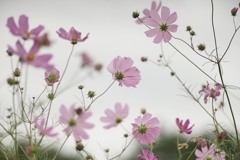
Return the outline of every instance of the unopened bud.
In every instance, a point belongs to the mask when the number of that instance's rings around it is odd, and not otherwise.
[[[205,50],[205,45],[204,44],[200,44],[196,47],[198,47],[198,50],[203,51]]]
[[[138,18],[139,16],[139,12],[136,11],[132,13],[132,17],[134,18]]]
[[[19,68],[16,68],[14,72],[13,73],[14,76],[16,77],[20,77],[21,76],[21,72]]]
[[[92,98],[96,95],[94,91],[89,91],[88,93],[88,97],[91,98]]]
[[[232,16],[236,16],[237,11],[238,13],[238,8],[236,7],[234,7],[231,11]]]
[[[141,61],[144,62],[146,62],[148,60],[147,57],[141,57]]]
[[[186,31],[191,31],[192,29],[192,27],[191,26],[187,26],[186,29]]]

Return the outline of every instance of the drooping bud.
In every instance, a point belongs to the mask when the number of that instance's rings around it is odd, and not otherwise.
[[[143,115],[146,113],[146,109],[144,108],[143,109],[142,107],[141,112]]]
[[[85,86],[82,85],[78,86],[78,89],[82,90],[84,87]]]
[[[75,146],[76,150],[81,151],[85,148],[84,147],[82,143],[80,142],[82,141],[77,141],[76,144],[76,148]]]
[[[190,34],[191,36],[195,36],[196,34],[194,31],[190,31]]]
[[[80,108],[78,108],[75,110],[78,116],[79,115],[83,112],[83,109],[79,107]]]

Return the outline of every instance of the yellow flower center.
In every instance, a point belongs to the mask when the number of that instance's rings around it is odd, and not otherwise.
[[[35,55],[31,53],[30,52],[27,56],[27,60],[29,61],[33,61],[35,59]]]
[[[71,40],[73,41],[77,41],[78,37],[77,39],[77,36],[74,35],[74,37],[73,35]]]
[[[24,32],[27,37],[30,37],[30,33],[27,31]]]

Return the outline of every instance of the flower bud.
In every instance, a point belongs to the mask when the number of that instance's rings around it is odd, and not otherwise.
[[[104,150],[107,154],[110,150],[108,148]]]
[[[91,155],[87,155],[86,158],[86,160],[94,160],[92,156]]]
[[[13,51],[12,50],[8,48],[7,51],[6,51],[9,56],[12,56],[13,55]]]
[[[196,35],[194,31],[190,31],[190,34],[191,36],[195,36]]]
[[[13,85],[19,84],[17,83],[19,82],[11,78],[9,78],[8,77],[7,82],[10,86]]]
[[[231,11],[232,16],[236,16],[237,11],[238,13],[238,8],[236,7],[234,7]]]
[[[101,70],[103,66],[103,65],[99,63],[99,64],[94,65],[94,69],[97,71],[101,71]]]
[[[175,72],[172,72],[170,73],[172,77],[173,76],[175,75]]]
[[[16,68],[14,72],[13,73],[14,76],[16,77],[20,77],[21,76],[21,72],[19,68]]]
[[[52,101],[55,97],[53,93],[49,93],[51,94],[48,94],[48,99]]]
[[[82,85],[78,86],[79,89],[81,90],[85,87]]]
[[[78,108],[75,110],[77,115],[80,115],[83,111],[83,109],[79,107],[80,108]]]
[[[138,18],[139,16],[139,12],[136,11],[132,13],[132,17],[134,18]]]
[[[89,91],[88,93],[88,97],[91,98],[92,98],[96,95],[94,91]]]
[[[82,151],[84,148],[83,144],[79,141],[78,142],[77,140],[75,149],[79,151]]]
[[[203,51],[205,50],[205,45],[204,44],[200,44],[196,47],[198,47],[198,50]]]
[[[127,138],[128,136],[128,134],[124,134],[124,137]]]
[[[144,62],[146,62],[148,60],[147,57],[141,57],[141,61]]]
[[[146,109],[144,108],[142,108],[141,111],[142,114],[145,114],[146,113]]]
[[[191,26],[187,26],[186,29],[186,31],[191,31],[192,30]]]

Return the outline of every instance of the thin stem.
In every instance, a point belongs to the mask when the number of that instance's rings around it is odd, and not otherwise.
[[[188,157],[187,160],[191,159],[190,158],[197,148],[198,144],[196,144],[195,148],[194,148]]]
[[[70,134],[69,133],[61,146],[57,152],[52,160],[55,160],[60,152],[62,148],[66,142],[67,140],[70,136],[72,132]]]
[[[54,93],[55,96],[57,91],[58,90],[59,86],[60,85],[63,78],[66,72],[67,68],[69,64],[70,59],[74,49],[74,45],[73,44],[72,49],[68,58],[67,63],[64,70],[62,75],[60,79],[58,84]]]
[[[237,141],[238,150],[240,151],[240,143],[238,135],[238,131],[235,118],[231,104],[229,95],[228,94],[226,87],[223,80],[223,77],[221,69],[220,61],[218,56],[217,41],[215,30],[213,17],[214,13],[214,9],[213,0],[211,0],[212,12],[212,26],[214,37],[215,48],[216,52],[216,56],[218,61],[217,60],[218,71],[219,69],[219,74],[222,84],[222,88],[223,86],[224,91],[226,94],[227,99],[230,110],[232,117],[234,125],[235,132]]]
[[[118,155],[108,160],[112,160],[116,158],[121,156],[124,152],[130,145],[135,138],[134,136],[131,140],[123,149]]]
[[[94,102],[100,97],[107,92],[112,85],[113,85],[116,80],[114,80],[105,91],[94,99],[92,101],[88,106],[86,109],[86,111],[89,110],[89,109]]]
[[[212,99],[212,113],[213,121],[215,128],[215,132],[216,130],[217,134],[219,134],[218,127],[217,128],[217,123],[216,116],[213,103],[213,97]]]
[[[181,152],[179,148],[179,141],[181,132],[180,134],[180,131],[177,137],[177,148],[179,156],[178,160],[181,160]]]
[[[187,57],[174,46],[169,42],[168,42],[172,47],[186,59],[192,64],[199,70],[209,78],[215,82],[217,82],[205,72],[194,63]]]

